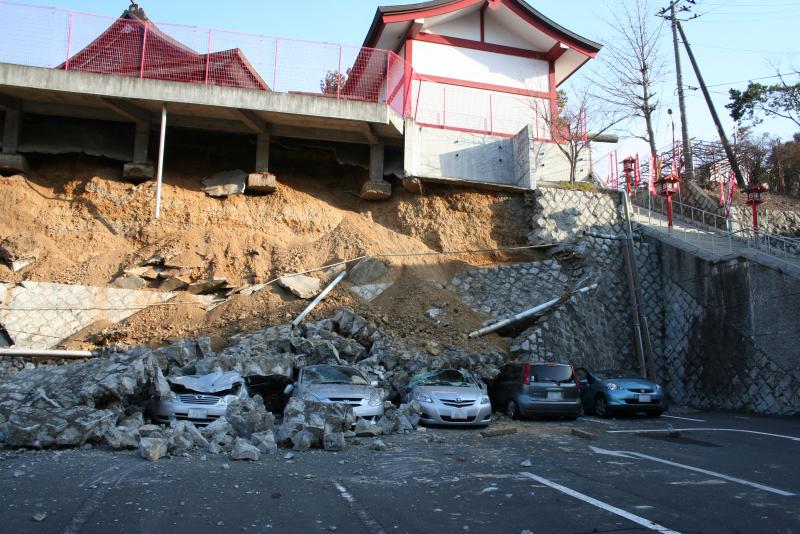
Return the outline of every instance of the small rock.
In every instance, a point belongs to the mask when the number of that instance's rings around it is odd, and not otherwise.
[[[384,451],[388,449],[388,445],[382,440],[377,438],[373,440],[373,441],[370,448],[377,451]]]
[[[523,460],[520,464],[520,466],[525,467],[531,467],[532,465],[532,463],[530,459],[525,459],[527,460]]]
[[[231,459],[236,460],[243,460],[258,461],[261,453],[258,448],[242,438],[237,438],[234,445],[234,448],[231,454]]]
[[[293,452],[289,452],[284,455],[284,459],[288,460],[292,460],[294,457],[295,456]]]
[[[38,512],[32,515],[32,519],[37,522],[41,522],[47,517],[47,513],[43,512]]]
[[[161,438],[140,438],[139,447],[140,455],[152,462],[156,461],[167,454],[168,448],[168,443],[167,439]]]

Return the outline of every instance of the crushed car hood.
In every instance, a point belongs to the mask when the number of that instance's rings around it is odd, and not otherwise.
[[[460,397],[466,400],[473,400],[478,398],[484,394],[482,390],[474,386],[421,386],[419,385],[414,388],[415,391],[421,391],[437,397]]]
[[[374,390],[371,386],[365,385],[331,384],[313,384],[306,387],[310,393],[321,398],[340,397],[368,397],[370,392]]]
[[[215,372],[207,375],[181,376],[173,376],[166,378],[170,383],[179,385],[187,389],[200,393],[213,393],[228,390],[238,383],[244,383],[243,379],[239,373],[234,371],[227,372]]]

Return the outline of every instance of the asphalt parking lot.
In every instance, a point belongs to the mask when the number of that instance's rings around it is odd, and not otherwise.
[[[800,532],[800,419],[693,412],[652,419],[633,417],[606,420],[583,416],[575,422],[498,420],[491,428],[516,430],[514,434],[485,438],[473,429],[431,429],[387,438],[388,451],[371,450],[367,439],[341,453],[305,452],[286,460],[286,451],[252,464],[200,453],[148,463],[132,452],[114,453],[106,450],[8,451],[0,452],[0,494],[5,532],[367,532],[542,532]]]

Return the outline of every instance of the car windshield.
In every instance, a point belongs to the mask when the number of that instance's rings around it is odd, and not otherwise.
[[[355,369],[345,367],[322,365],[317,366],[312,366],[304,368],[302,382],[304,384],[340,384],[363,385],[368,385],[368,381]]]
[[[609,370],[604,370],[593,373],[596,377],[602,380],[614,379],[631,378],[642,378],[638,373],[628,370],[614,369]]]
[[[573,373],[571,367],[566,365],[546,365],[531,365],[530,374],[530,378],[535,382],[560,382],[572,379]]]
[[[415,378],[411,382],[411,386],[419,385],[424,386],[446,386],[457,387],[472,386],[476,384],[467,374],[455,370],[438,370],[423,374]]]

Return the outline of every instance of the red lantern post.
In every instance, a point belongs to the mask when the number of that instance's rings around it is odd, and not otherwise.
[[[753,227],[756,232],[758,231],[758,205],[762,203],[763,201],[761,197],[762,193],[767,191],[768,189],[764,184],[753,182],[751,182],[749,186],[745,189],[743,191],[747,196],[746,204],[751,206],[752,210]]]
[[[636,160],[634,157],[630,156],[623,160],[623,171],[625,175],[626,181],[626,191],[630,194],[631,190],[631,186],[634,180],[635,171],[636,165]]]
[[[672,196],[679,192],[680,184],[680,179],[674,174],[672,173],[667,176],[655,182],[657,193],[666,198],[666,205],[669,231],[672,231],[673,224],[672,201]]]

